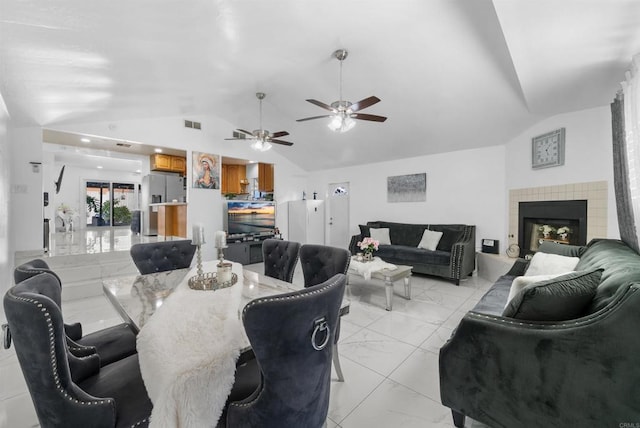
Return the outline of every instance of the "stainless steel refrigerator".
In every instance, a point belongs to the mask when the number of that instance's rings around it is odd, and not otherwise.
[[[157,208],[149,205],[155,203],[175,202],[186,202],[186,191],[184,185],[184,178],[175,174],[150,174],[142,178],[141,199],[141,233],[144,235],[157,235]]]

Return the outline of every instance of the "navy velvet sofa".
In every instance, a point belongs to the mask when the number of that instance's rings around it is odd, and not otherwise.
[[[439,360],[441,402],[452,410],[455,426],[463,427],[465,415],[493,427],[616,427],[630,425],[640,421],[640,274],[640,256],[620,240],[592,240],[583,251],[570,255],[581,257],[575,271],[603,270],[594,296],[588,300],[578,316],[564,321],[530,321],[502,316],[513,280],[525,272],[528,263],[521,259],[489,289],[475,307],[464,316],[447,343],[441,348]]]
[[[360,226],[361,234],[352,236],[349,249],[353,255],[361,251],[356,245],[365,237],[370,237],[370,228],[388,228],[391,245],[381,245],[374,255],[389,263],[403,265],[409,265],[413,267],[413,272],[437,276],[448,279],[459,285],[460,280],[471,274],[475,268],[475,226],[459,224],[414,224],[379,221],[372,221]],[[435,251],[418,248],[425,229],[442,232],[442,236]]]

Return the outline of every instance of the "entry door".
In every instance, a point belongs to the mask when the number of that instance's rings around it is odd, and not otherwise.
[[[328,224],[329,232],[328,237],[329,245],[342,248],[348,248],[350,240],[349,229],[349,182],[343,183],[333,183],[328,185],[328,197],[329,213]]]

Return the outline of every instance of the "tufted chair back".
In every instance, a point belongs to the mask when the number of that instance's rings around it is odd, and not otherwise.
[[[82,357],[98,353],[101,365],[106,365],[136,353],[136,334],[129,324],[123,323],[109,327],[84,335],[81,323],[64,324],[67,341],[71,351],[78,357]],[[56,280],[45,282],[54,290],[49,290],[45,293],[61,309],[61,298],[62,284],[58,275],[52,271],[44,260],[35,259],[18,266],[14,270],[14,278],[17,285],[35,276],[46,273],[52,275]]]
[[[345,249],[321,245],[309,244],[301,245],[300,252],[300,260],[304,277],[304,286],[307,287],[313,286],[326,281],[330,278],[339,273],[346,275],[350,262],[351,253]]]
[[[102,374],[98,355],[76,358],[68,349],[60,308],[54,301],[59,301],[61,288],[53,274],[44,273],[25,280],[8,290],[4,297],[4,306],[6,317],[13,334],[17,356],[34,404],[41,427],[101,427],[138,426],[146,426],[152,406],[146,394],[139,370],[137,354],[111,365]]]
[[[243,323],[264,379],[261,386],[247,399],[229,404],[226,426],[235,428],[254,427],[300,427],[319,428],[326,422],[330,393],[330,381],[333,337],[335,333],[346,282],[346,275],[339,274],[316,286],[289,293],[257,299],[248,303],[243,310]]]
[[[16,284],[25,280],[35,275],[43,273],[49,273],[55,276],[61,284],[60,279],[57,274],[50,269],[48,265],[44,260],[40,259],[35,259],[20,265],[14,269],[14,280]],[[55,302],[60,305],[59,301]]]
[[[130,253],[135,264],[141,274],[146,274],[186,268],[190,267],[192,261],[196,250],[196,246],[192,245],[190,240],[174,240],[172,241],[164,241],[152,243],[143,243],[135,244],[130,248]]]
[[[298,261],[298,255],[300,247],[300,243],[291,241],[272,239],[267,239],[262,243],[262,248],[264,264],[264,275],[291,283],[293,279],[294,272]]]

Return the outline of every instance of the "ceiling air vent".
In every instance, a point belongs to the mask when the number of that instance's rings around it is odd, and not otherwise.
[[[125,143],[119,142],[121,143],[117,143],[115,144],[119,147],[130,148],[131,146],[131,144]]]
[[[190,128],[194,129],[201,130],[201,123],[199,122],[192,121],[188,120],[184,120],[184,125],[186,128]]]

